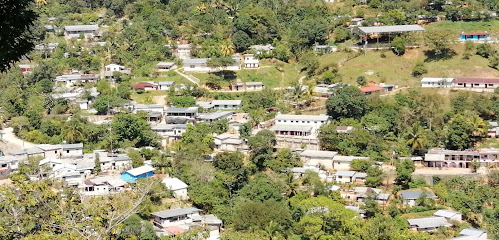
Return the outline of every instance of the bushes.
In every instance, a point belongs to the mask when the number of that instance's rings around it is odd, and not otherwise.
[[[415,66],[414,66],[412,70],[412,74],[414,77],[418,77],[422,75],[427,73],[428,71],[426,67],[423,62],[417,62]]]

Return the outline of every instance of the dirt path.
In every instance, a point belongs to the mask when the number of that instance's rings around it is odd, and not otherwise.
[[[31,143],[18,138],[13,132],[13,128],[6,128],[1,131],[4,133],[3,138],[0,142],[0,149],[5,153],[11,152],[23,149],[24,148],[29,148],[35,146],[35,145]]]
[[[166,103],[165,97],[167,96],[164,95],[162,96],[153,96],[153,100],[156,104],[165,105],[166,105],[167,101]]]

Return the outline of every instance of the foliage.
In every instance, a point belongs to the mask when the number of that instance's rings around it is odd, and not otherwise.
[[[396,55],[398,55],[399,56],[404,54],[405,52],[405,47],[406,49],[405,43],[405,39],[401,37],[395,37],[391,43],[391,46]]]
[[[402,188],[407,189],[412,179],[412,173],[414,172],[415,168],[414,162],[411,160],[403,160],[396,164],[396,179],[397,185],[402,186]]]
[[[334,119],[347,118],[361,118],[366,112],[368,107],[367,102],[367,98],[357,87],[351,86],[343,86],[332,89],[332,95],[327,99],[326,104],[327,111],[329,116]]]
[[[414,77],[418,77],[427,73],[428,73],[428,71],[426,67],[423,62],[416,62],[416,64],[413,68],[412,70],[412,74]]]

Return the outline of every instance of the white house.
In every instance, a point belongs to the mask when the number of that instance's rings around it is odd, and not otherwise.
[[[185,124],[159,124],[154,126],[153,127],[152,125],[151,130],[158,134],[164,140],[163,144],[166,145],[170,143],[171,142],[178,140],[182,138],[182,134],[186,132],[187,125]]]
[[[163,114],[165,110],[164,109],[164,105],[158,104],[135,104],[133,107],[133,113],[136,113],[140,111],[151,112],[155,112]]]
[[[320,166],[318,165],[323,166],[327,169],[332,169],[333,163],[333,157],[338,153],[336,152],[330,151],[310,150],[306,150],[302,152],[301,151],[300,155],[302,162],[307,165]]]
[[[175,226],[189,224],[193,222],[192,217],[195,216],[199,216],[200,209],[190,207],[186,208],[183,208],[166,210],[164,211],[150,213],[154,217],[153,221],[154,225],[159,226],[157,227],[163,228],[171,226]]]
[[[253,90],[254,91],[262,90],[266,87],[265,86],[263,82],[245,82],[246,90],[249,91]]]
[[[124,66],[116,64],[110,64],[105,66],[104,77],[113,77],[115,72],[116,72],[128,75],[131,73],[131,70],[124,67]]]
[[[239,135],[233,134],[224,133],[213,137],[215,138],[214,139],[215,149],[222,151],[229,151],[233,152],[240,151],[244,148],[244,141]]]
[[[64,33],[67,38],[80,38],[81,33],[82,34],[86,37],[88,38],[92,38],[99,35],[99,26],[97,25],[70,25],[64,27]]]
[[[233,109],[238,109],[242,107],[242,100],[213,100],[211,103],[214,109],[220,109],[224,110]]]
[[[424,88],[449,88],[453,87],[453,84],[454,78],[438,78],[426,77],[421,79],[421,86]]]
[[[83,110],[87,110],[89,109],[88,107],[89,101],[86,99],[81,99],[79,100],[75,100],[75,102],[77,105],[79,109]]]
[[[275,117],[274,124],[277,125],[301,126],[304,126],[311,127],[313,132],[317,132],[320,127],[328,122],[329,117],[328,116],[324,114],[320,115],[300,115],[284,114],[278,113]]]
[[[191,45],[187,43],[182,43],[184,44],[179,44],[175,46],[169,45],[164,45],[167,47],[171,48],[172,51],[174,56],[177,58],[183,60],[192,58],[191,57]]]
[[[158,90],[168,90],[173,86],[175,86],[175,82],[171,81],[160,81],[162,82],[158,82]]]
[[[464,229],[459,232],[460,235],[461,236],[450,239],[451,240],[489,240],[488,236],[487,235],[487,231],[483,230],[467,228]]]
[[[132,161],[130,157],[126,154],[107,154],[107,152],[102,152],[97,154],[99,154],[99,160],[101,164],[101,168],[103,171],[112,170],[123,170],[127,169],[132,166],[131,165]]]
[[[431,232],[441,227],[450,227],[454,226],[445,219],[447,218],[441,217],[425,217],[427,218],[408,219],[409,227],[410,229],[414,229],[418,231],[427,232]]]
[[[364,181],[367,174],[355,171],[337,171],[333,176],[334,179],[338,182],[347,183],[351,183],[359,181]]]
[[[198,115],[197,120],[200,122],[202,122],[210,123],[224,119],[231,120],[234,113],[235,112],[227,111],[216,111],[218,112],[202,113]]]
[[[433,214],[433,216],[438,217],[443,217],[450,221],[459,221],[459,222],[463,220],[462,217],[462,213],[454,211],[444,209],[440,209]]]
[[[254,50],[256,54],[266,54],[271,53],[274,48],[272,45],[268,44],[266,45],[253,45],[249,47],[250,50]]]
[[[368,160],[369,159],[368,157],[352,156],[345,156],[335,155],[333,158],[332,164],[332,168],[336,170],[350,170],[350,164],[353,160],[358,159]]]
[[[36,64],[20,64],[18,65],[21,70],[23,74],[30,73],[39,65]]]
[[[244,57],[244,67],[250,69],[254,69],[259,68],[259,60],[256,58],[255,58],[254,54],[245,54]]]
[[[119,175],[101,175],[93,178],[85,180],[83,185],[81,187],[81,192],[86,195],[97,196],[107,195],[125,190],[127,184],[125,181],[121,180]]]
[[[183,200],[188,199],[188,192],[187,194],[188,185],[184,183],[184,182],[177,178],[173,178],[167,177],[162,180],[162,182],[166,187],[168,190],[172,191],[175,198],[181,199]]]

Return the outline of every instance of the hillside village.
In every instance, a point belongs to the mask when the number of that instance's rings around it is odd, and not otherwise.
[[[493,0],[424,1],[368,0],[219,0],[17,0],[8,0],[0,14],[7,30],[0,34],[0,229],[0,239],[209,239],[267,239],[316,240],[335,239],[488,240],[499,239],[499,34],[498,3]]]

